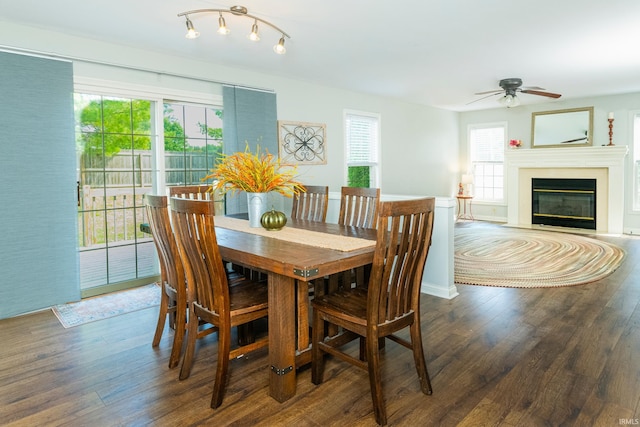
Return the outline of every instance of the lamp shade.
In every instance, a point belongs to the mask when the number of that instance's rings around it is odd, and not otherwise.
[[[463,174],[461,178],[461,183],[465,185],[469,184],[473,184],[473,175],[469,174]]]

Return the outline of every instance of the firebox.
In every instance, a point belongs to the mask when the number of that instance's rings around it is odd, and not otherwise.
[[[532,224],[536,224],[591,229],[596,230],[596,179],[550,178],[532,178]]]

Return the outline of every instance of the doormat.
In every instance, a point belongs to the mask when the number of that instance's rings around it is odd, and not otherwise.
[[[64,328],[69,328],[96,321],[117,316],[123,314],[132,312],[159,305],[161,297],[161,290],[159,286],[154,284],[144,286],[85,299],[78,302],[57,305],[52,307],[52,310]]]

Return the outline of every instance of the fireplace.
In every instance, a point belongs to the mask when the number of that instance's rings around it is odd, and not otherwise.
[[[531,186],[533,178],[565,178],[596,179],[597,204],[596,209],[596,232],[623,233],[625,158],[628,152],[628,146],[605,146],[595,145],[590,147],[515,149],[507,150],[505,154],[505,179],[507,183],[507,221],[510,226],[532,227]]]
[[[549,225],[596,230],[596,179],[548,178],[532,178],[531,188],[532,224]]]

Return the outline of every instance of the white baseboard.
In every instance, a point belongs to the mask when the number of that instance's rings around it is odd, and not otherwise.
[[[507,219],[506,217],[492,216],[487,216],[483,215],[477,216],[479,215],[474,215],[475,220],[492,222],[501,223],[507,223]]]
[[[451,285],[448,289],[444,288],[441,286],[433,284],[422,282],[421,287],[421,293],[430,295],[446,299],[452,299],[459,295],[455,284]]]

